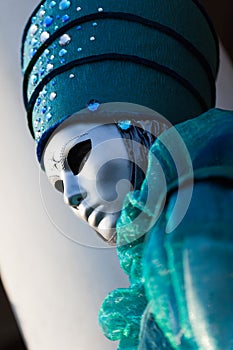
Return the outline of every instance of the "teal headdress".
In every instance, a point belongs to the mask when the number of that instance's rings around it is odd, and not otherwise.
[[[38,145],[37,152],[39,160],[46,142],[52,131],[66,118],[84,108],[94,101],[101,103],[112,102],[125,102],[139,104],[150,108],[162,114],[173,124],[193,117],[213,107],[215,103],[215,80],[218,68],[218,41],[209,18],[198,0],[119,0],[115,1],[109,0],[48,0],[40,2],[27,23],[23,37],[22,56],[22,68],[24,75],[24,100],[27,111],[29,128]]]

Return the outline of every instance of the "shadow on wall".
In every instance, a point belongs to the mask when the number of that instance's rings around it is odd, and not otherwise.
[[[2,284],[0,280],[0,349],[5,350],[26,350],[26,348],[23,341],[19,331],[17,327],[15,319],[12,311],[11,310],[10,305],[7,298]]]
[[[218,0],[202,0],[202,2],[205,6],[209,14],[213,21],[215,27],[221,40],[223,45],[230,56],[233,63],[233,34],[232,36],[233,30],[233,0],[222,0],[221,2]]]

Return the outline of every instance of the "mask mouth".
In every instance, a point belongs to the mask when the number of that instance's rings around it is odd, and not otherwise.
[[[84,211],[79,207],[81,206],[72,206],[73,211],[77,211],[78,216],[87,223],[89,224],[89,225],[101,239],[102,240],[109,245],[114,246],[116,246],[117,233],[115,228],[110,227],[111,234],[110,238],[106,238],[103,234],[98,231],[98,226],[102,220],[106,215],[107,214],[101,211],[99,211],[97,212],[94,220],[96,222],[90,223],[88,220],[88,219],[92,213],[93,213],[96,208],[93,207],[85,209]],[[82,210],[82,216],[80,213]]]

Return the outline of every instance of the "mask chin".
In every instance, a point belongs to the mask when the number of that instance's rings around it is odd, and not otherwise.
[[[103,232],[96,231],[98,230],[96,228],[95,231],[100,238],[106,243],[112,246],[116,246],[116,242],[117,236],[116,231],[115,229],[113,234],[113,232],[111,232],[111,234],[106,235],[106,232],[103,236]],[[112,229],[110,230],[112,231]]]

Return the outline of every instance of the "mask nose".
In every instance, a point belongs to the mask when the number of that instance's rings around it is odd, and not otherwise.
[[[70,206],[78,206],[86,196],[87,195],[85,191],[81,189],[78,183],[78,176],[73,175],[73,173],[69,171],[63,171],[61,175],[62,181],[63,179],[64,189],[63,197],[65,203]]]

